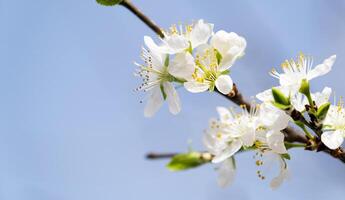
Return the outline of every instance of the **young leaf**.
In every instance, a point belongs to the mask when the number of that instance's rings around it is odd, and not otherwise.
[[[290,102],[289,98],[286,97],[281,91],[276,88],[272,88],[272,94],[276,103],[286,106],[290,106]]]
[[[118,4],[122,2],[123,1],[125,0],[96,0],[96,2],[104,6],[113,6]]]
[[[328,102],[326,103],[321,105],[318,109],[316,115],[319,120],[321,120],[325,119],[326,116],[328,112],[330,105],[330,103]]]
[[[186,170],[188,169],[197,167],[208,162],[202,158],[201,154],[197,152],[188,152],[190,153],[183,154],[179,154],[173,157],[169,163],[167,164],[167,168],[171,171],[179,171]]]

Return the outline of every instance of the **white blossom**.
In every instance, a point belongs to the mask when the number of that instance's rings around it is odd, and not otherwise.
[[[206,23],[201,19],[195,23],[191,25],[183,26],[181,25],[177,28],[174,24],[168,31],[164,31],[165,38],[164,36],[163,42],[165,45],[165,49],[166,53],[173,54],[180,53],[186,51],[190,51],[199,46],[207,43],[209,39],[213,34],[213,24]]]
[[[204,143],[208,150],[215,156],[212,161],[214,163],[219,163],[233,156],[236,152],[240,150],[242,146],[249,147],[253,145],[255,140],[255,127],[256,115],[254,111],[248,112],[244,108],[241,114],[235,114],[228,109],[221,107],[217,108],[220,118],[219,120],[212,119],[210,122],[210,126],[206,132],[204,139]]]
[[[194,72],[191,79],[187,80],[184,84],[185,88],[189,91],[194,93],[203,92],[207,90],[211,90],[215,87],[224,94],[231,92],[233,86],[233,82],[231,78],[228,74],[228,71],[220,71],[226,69],[219,66],[219,59],[217,56],[217,51],[212,46],[208,45],[203,45],[198,48],[196,53],[195,62],[197,67]]]
[[[236,166],[234,156],[223,161],[217,169],[216,167],[216,169],[218,173],[218,179],[217,181],[219,186],[221,187],[225,187],[231,185],[234,180],[236,172]]]
[[[328,148],[333,149],[340,147],[344,140],[345,134],[345,110],[342,104],[340,102],[338,106],[331,105],[329,109],[325,119],[323,123],[323,134],[321,135],[321,139],[322,141]]]
[[[331,94],[332,93],[332,89],[328,87],[326,87],[320,92],[312,93],[311,96],[317,107],[319,107],[324,104],[328,102]],[[296,110],[301,112],[305,111],[305,105],[310,105],[306,96],[300,93],[298,93],[291,97],[291,103],[294,107]]]
[[[219,30],[216,34],[212,36],[210,43],[220,54],[222,58],[220,64],[219,62],[220,70],[223,71],[229,69],[234,63],[238,58],[243,56],[246,46],[246,40],[242,37],[233,32],[229,33],[223,30]]]
[[[147,103],[143,114],[147,117],[152,117],[159,109],[162,105],[164,100],[167,100],[169,107],[170,112],[173,114],[179,113],[181,109],[179,97],[172,83],[174,78],[168,72],[169,65],[166,61],[169,59],[168,55],[162,52],[158,46],[154,45],[152,39],[147,37],[143,38],[148,49],[143,48],[141,56],[145,64],[136,64],[139,68],[136,73],[136,75],[142,78],[144,82],[136,89],[141,91],[149,92]]]
[[[284,181],[285,180],[289,178],[289,173],[286,161],[284,159],[281,155],[276,153],[272,151],[257,151],[257,152],[254,157],[257,159],[255,164],[260,168],[257,172],[258,177],[263,180],[265,180],[269,174],[270,174],[274,167],[278,167],[279,174],[272,179],[270,183],[270,186],[273,190],[278,188]]]
[[[336,59],[336,55],[333,55],[323,61],[323,63],[318,65],[313,68],[313,60],[311,56],[306,56],[301,53],[296,60],[290,59],[292,60],[287,60],[281,64],[282,71],[284,72],[280,73],[273,69],[270,74],[274,77],[278,79],[281,86],[290,88],[290,92],[296,93],[299,89],[301,85],[302,80],[305,79],[309,81],[317,77],[327,74],[331,69]]]
[[[256,139],[257,140],[256,145],[259,149],[264,150],[269,150],[279,154],[283,154],[287,153],[284,142],[284,135],[281,131],[287,127],[289,122],[290,118],[286,113],[269,104],[262,104],[260,107],[258,120],[257,124]]]

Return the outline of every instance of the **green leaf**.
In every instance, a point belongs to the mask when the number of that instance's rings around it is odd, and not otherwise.
[[[167,96],[167,95],[164,89],[163,84],[161,84],[160,87],[161,92],[163,96],[163,99],[166,100]]]
[[[201,154],[197,152],[188,152],[190,153],[183,154],[179,154],[173,157],[166,167],[171,171],[180,171],[189,169],[197,167],[204,164],[208,162],[202,158]]]
[[[290,155],[287,153],[285,154],[281,154],[282,158],[289,160],[291,159]]]
[[[272,94],[276,103],[277,103],[284,106],[290,106],[290,102],[289,98],[284,95],[281,91],[276,88],[272,88]]]
[[[104,6],[113,6],[119,4],[123,1],[125,0],[96,0],[96,2]]]
[[[330,107],[330,103],[329,102],[322,104],[318,109],[316,115],[316,117],[320,120],[326,119],[325,118],[326,116]]]

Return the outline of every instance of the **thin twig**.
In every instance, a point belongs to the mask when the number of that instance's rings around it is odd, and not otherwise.
[[[150,19],[145,15],[136,7],[130,2],[127,0],[125,0],[120,3],[120,4],[129,10],[135,15],[150,28],[162,38],[164,38],[164,35],[161,29]]]
[[[146,16],[137,8],[131,3],[127,0],[121,1],[121,5],[125,7],[135,15],[150,28],[162,38],[164,38],[164,34],[160,28],[150,19]],[[244,99],[242,95],[238,90],[234,83],[234,87],[233,91],[226,95],[223,94],[216,90],[217,93],[225,97],[229,100],[240,106],[244,105],[248,111],[251,109],[251,104]],[[298,133],[290,127],[283,130],[285,137],[286,141],[291,142],[299,142],[307,144],[309,143],[308,139],[305,136]],[[345,151],[341,148],[334,150],[329,149],[323,145],[319,145],[318,151],[322,151],[341,161],[345,164]],[[153,159],[158,158],[164,158],[171,157],[177,154],[147,154],[147,158]],[[306,150],[310,150],[307,147]]]
[[[150,152],[152,153],[148,153],[146,156],[147,159],[152,159],[150,160],[156,159],[171,158],[178,154],[179,153],[158,153]]]

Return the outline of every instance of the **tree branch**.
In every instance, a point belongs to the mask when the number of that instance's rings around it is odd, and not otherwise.
[[[136,7],[130,2],[127,0],[125,0],[120,3],[120,5],[121,5],[128,9],[130,11],[135,15],[144,23],[153,31],[158,34],[161,38],[164,38],[164,35],[161,29],[150,19],[145,15]]]
[[[162,38],[164,38],[164,34],[160,28],[149,18],[145,15],[137,8],[131,3],[127,0],[121,1],[121,4],[135,15],[152,30]],[[234,83],[233,91],[226,95],[223,94],[216,90],[215,91],[234,103],[239,106],[244,105],[249,112],[251,108],[251,104],[244,99],[242,95],[238,90]],[[309,144],[310,142],[305,136],[300,134],[290,127],[283,130],[285,137],[286,141],[291,142],[298,142],[302,143]],[[341,148],[335,149],[337,150],[332,150],[326,147],[320,142],[318,145],[318,151],[322,151],[341,161],[345,164],[345,151]],[[173,154],[158,154],[152,153],[145,156],[150,159],[167,158],[171,157],[177,154],[171,153]],[[306,150],[314,150],[310,149],[306,148]]]

